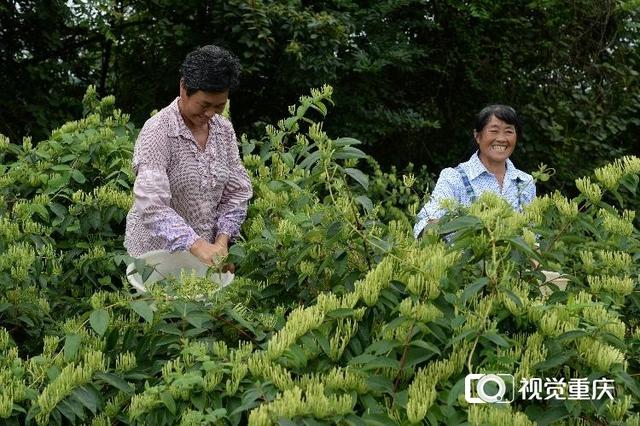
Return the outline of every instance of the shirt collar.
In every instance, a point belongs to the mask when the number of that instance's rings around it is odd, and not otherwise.
[[[177,137],[182,136],[188,138],[192,138],[191,133],[179,111],[178,103],[179,97],[176,97],[172,103],[167,107],[170,111],[169,118],[169,135],[173,137]]]
[[[462,164],[465,171],[470,180],[473,180],[478,177],[484,173],[491,174],[480,160],[478,154],[477,150],[468,161]],[[506,161],[506,167],[505,180],[508,181],[521,179],[519,170],[517,170],[509,158]]]
[[[178,104],[179,97],[176,97],[172,103],[167,107],[170,111],[169,118],[169,135],[173,137],[177,137],[182,136],[188,139],[193,139],[193,136],[190,130],[187,126],[181,114],[179,109]],[[215,120],[218,120],[217,113],[209,120],[210,128],[217,128]]]

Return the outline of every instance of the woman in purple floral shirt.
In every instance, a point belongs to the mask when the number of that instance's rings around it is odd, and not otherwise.
[[[240,69],[239,61],[234,55],[220,47],[209,45],[198,49],[188,54],[180,69],[181,74],[179,96],[145,123],[135,144],[133,165],[136,176],[134,187],[134,204],[127,216],[125,245],[130,255],[136,257],[152,250],[189,251],[203,262],[211,264],[213,258],[226,256],[229,242],[238,236],[241,225],[245,221],[248,202],[252,195],[251,182],[241,160],[234,130],[230,121],[220,115],[224,109],[230,91],[237,86]]]

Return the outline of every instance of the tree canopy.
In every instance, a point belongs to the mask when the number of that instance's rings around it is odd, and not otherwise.
[[[549,187],[564,187],[576,177],[623,153],[640,151],[637,138],[640,91],[638,72],[638,1],[580,0],[485,1],[393,0],[374,2],[338,0],[324,2],[284,1],[106,0],[83,2],[17,0],[0,5],[0,74],[4,76],[4,89],[0,94],[0,131],[15,141],[29,133],[37,139],[81,111],[81,98],[87,86],[94,83],[101,94],[114,94],[120,107],[132,113],[135,124],[141,126],[152,110],[165,106],[178,92],[178,67],[189,50],[205,44],[220,44],[238,54],[244,71],[240,88],[232,95],[234,123],[239,133],[257,134],[263,124],[282,116],[300,93],[327,82],[335,88],[336,114],[326,125],[332,132],[360,138],[383,165],[426,164],[434,171],[463,159],[472,147],[469,142],[474,113],[490,102],[512,104],[525,118],[525,131],[514,158],[520,168],[532,171],[541,161],[558,170]]]

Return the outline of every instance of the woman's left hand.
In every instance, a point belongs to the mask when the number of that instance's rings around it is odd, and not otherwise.
[[[222,258],[228,255],[227,243],[223,240],[216,240],[216,242],[212,244],[202,239],[198,239],[193,245],[190,250],[193,255],[197,257],[200,261],[209,265],[213,265],[217,258]]]

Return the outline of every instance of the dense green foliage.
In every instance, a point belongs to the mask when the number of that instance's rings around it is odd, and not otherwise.
[[[178,91],[177,70],[186,53],[198,45],[220,43],[238,54],[245,69],[240,89],[233,96],[236,129],[256,137],[263,133],[262,123],[272,123],[285,114],[287,106],[310,87],[328,83],[335,87],[336,113],[326,121],[326,130],[359,138],[382,165],[426,164],[432,172],[463,159],[474,115],[485,103],[502,102],[514,105],[526,118],[525,135],[516,151],[516,162],[523,170],[533,170],[543,161],[558,172],[545,186],[571,191],[570,181],[623,154],[640,152],[637,137],[640,108],[638,2],[634,0],[514,0],[486,1],[389,0],[373,2],[343,1],[307,2],[298,0],[152,1],[129,0],[80,2],[19,0],[0,4],[0,73],[5,79],[0,97],[0,132],[18,141],[25,133],[44,139],[48,130],[80,114],[79,98],[89,84],[97,85],[99,94],[114,93],[121,108],[132,113],[133,121],[140,127],[152,109],[168,104]]]
[[[331,102],[331,87],[307,95],[259,139],[241,138],[244,160],[256,192],[243,231],[245,238],[232,248],[230,257],[239,266],[234,284],[216,292],[209,282],[189,277],[157,284],[148,295],[132,295],[124,279],[123,220],[130,203],[131,173],[128,165],[136,132],[126,115],[113,108],[114,98],[97,99],[95,90],[84,96],[88,117],[64,125],[34,147],[26,139],[22,146],[0,139],[0,418],[7,424],[183,424],[408,424],[412,423],[547,424],[562,418],[570,424],[639,424],[640,324],[640,234],[633,224],[634,213],[619,205],[637,195],[640,158],[624,157],[575,183],[581,195],[570,200],[558,193],[536,199],[522,214],[513,212],[500,198],[484,196],[468,209],[456,209],[417,243],[409,232],[414,213],[424,199],[411,188],[425,186],[424,173],[384,174],[351,137],[329,137],[321,124]],[[486,371],[510,373],[516,377],[613,378],[616,383],[616,401],[516,401],[509,405],[468,405],[463,398],[464,375]],[[571,278],[566,290],[543,296],[541,268],[557,270]],[[608,195],[618,206],[603,201]]]

